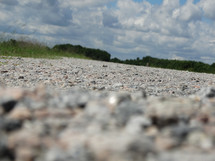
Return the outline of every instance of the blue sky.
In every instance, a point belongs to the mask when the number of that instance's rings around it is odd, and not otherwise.
[[[160,4],[158,5],[162,4],[162,0],[146,0],[152,4]],[[140,1],[141,1],[143,0],[139,0],[140,3]],[[138,0],[137,0],[134,1],[138,1]]]
[[[0,40],[4,40],[8,38],[27,39],[37,40],[51,46],[61,43],[79,44],[83,46],[94,48],[99,48],[108,51],[113,57],[117,57],[121,59],[127,59],[140,57],[141,58],[148,55],[155,57],[162,58],[186,60],[194,60],[209,63],[215,62],[215,0],[101,0],[46,0],[0,0]]]

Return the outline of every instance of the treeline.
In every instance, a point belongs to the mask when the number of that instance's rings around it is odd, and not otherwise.
[[[95,60],[100,60],[104,61],[120,63],[134,65],[145,66],[163,68],[180,70],[184,70],[194,72],[208,73],[212,73],[215,74],[215,62],[211,65],[202,62],[183,60],[176,60],[162,59],[156,58],[149,56],[143,57],[141,60],[140,58],[132,59],[121,60],[117,58],[112,58],[111,60],[111,55],[107,52],[99,49],[95,49],[83,47],[79,45],[64,44],[60,44],[53,47],[54,50],[64,51],[74,53],[85,55],[85,56]]]
[[[115,58],[111,59],[112,62],[121,63],[127,64],[144,66],[155,67],[163,68],[180,70],[184,70],[193,72],[210,73],[215,73],[215,63],[214,63],[211,65],[201,62],[192,61],[180,60],[175,60],[163,59],[155,58],[148,56],[141,58],[133,59],[131,59],[121,60],[117,58]]]
[[[80,45],[65,44],[61,44],[59,45],[55,45],[53,48],[53,50],[62,51],[73,53],[85,55],[85,56],[95,60],[108,61],[110,61],[111,55],[107,52],[103,50],[97,49],[88,48],[80,46]]]
[[[214,63],[210,65],[202,62],[182,60],[176,60],[162,59],[156,58],[149,56],[143,57],[141,60],[140,58],[132,59],[121,60],[117,58],[112,58],[111,60],[111,55],[107,52],[103,50],[83,47],[79,45],[66,44],[62,44],[56,45],[52,48],[50,48],[44,45],[42,45],[36,42],[32,42],[15,40],[11,39],[11,40],[0,42],[0,55],[6,54],[7,55],[21,56],[44,57],[48,57],[52,55],[55,56],[73,57],[76,55],[77,58],[90,58],[90,59],[103,61],[119,63],[135,65],[144,66],[164,68],[171,69],[191,71],[192,72],[211,73],[215,74],[215,63]]]

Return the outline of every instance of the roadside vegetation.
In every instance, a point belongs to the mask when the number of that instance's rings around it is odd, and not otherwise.
[[[97,49],[88,48],[80,46],[80,45],[64,44],[59,44],[61,45],[56,45],[52,48],[56,51],[67,52],[71,53],[75,53],[85,55],[85,56],[95,60],[108,61],[110,61],[111,55],[107,52],[103,50]]]
[[[201,62],[193,61],[181,60],[177,60],[161,59],[148,56],[141,58],[133,59],[131,59],[121,60],[117,58],[114,58],[110,60],[113,62],[135,65],[145,66],[162,68],[180,70],[184,70],[194,72],[207,73],[211,73],[215,74],[215,63],[211,64],[211,65]]]
[[[0,56],[7,56],[24,57],[39,58],[43,58],[54,59],[64,57],[69,57],[85,59],[90,59],[90,58],[82,54],[72,53],[74,52],[59,51],[36,42],[24,41],[15,40],[11,39],[12,40],[0,42]]]
[[[192,72],[211,73],[215,74],[215,63],[211,64],[211,65],[201,62],[181,60],[176,60],[162,59],[156,58],[149,56],[143,57],[141,60],[140,58],[132,59],[121,60],[117,58],[112,58],[111,60],[111,55],[107,52],[103,50],[83,47],[79,45],[66,44],[62,44],[56,45],[52,48],[46,46],[36,42],[16,40],[10,39],[12,40],[4,41],[0,42],[0,57],[5,56],[9,57],[13,56],[18,57],[44,58],[52,59],[64,57],[68,57],[86,59],[90,59],[103,61],[134,65],[154,67],[171,69],[191,71]]]

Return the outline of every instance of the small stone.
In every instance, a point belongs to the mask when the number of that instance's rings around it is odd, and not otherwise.
[[[22,98],[24,94],[24,91],[19,89],[9,89],[1,90],[0,88],[0,106],[1,110],[0,111],[5,112],[3,113],[8,113],[13,110],[16,105],[18,101],[18,100]]]
[[[19,99],[23,98],[24,94],[25,94],[25,90],[18,88],[8,88],[4,89],[0,89],[0,103],[2,99],[4,101],[6,98],[8,101],[9,97],[11,100],[21,100]]]
[[[131,95],[133,101],[140,101],[147,98],[147,94],[146,94],[145,90],[141,90],[141,91],[134,93]]]
[[[113,116],[114,116],[116,120],[118,125],[121,126],[125,126],[130,119],[132,117],[139,116],[143,114],[144,112],[144,108],[141,106],[133,102],[125,101],[126,102],[122,102],[115,110],[113,114]]]
[[[11,134],[8,138],[8,146],[14,149],[17,148],[25,147],[32,148],[40,148],[38,147],[42,146],[42,137],[41,139],[33,127],[32,129],[23,129],[15,132]]]
[[[105,90],[105,87],[99,87],[98,90],[100,91]]]
[[[11,150],[3,140],[0,140],[0,160],[9,159],[10,160],[14,160],[15,158],[15,154],[12,148]]]
[[[193,146],[207,150],[211,149],[212,147],[213,149],[213,142],[212,138],[211,138],[202,132],[201,131],[197,131],[192,133],[188,136],[187,141],[188,143]]]
[[[69,77],[70,76],[66,75],[65,74],[64,79],[68,79]]]
[[[139,161],[147,160],[144,158],[146,158],[148,154],[156,154],[156,150],[153,143],[149,138],[144,138],[145,137],[141,138],[135,139],[128,145],[127,150],[125,154],[130,160]]]
[[[35,160],[36,156],[36,152],[30,148],[26,147],[21,147],[23,148],[18,148],[16,152],[16,160],[21,161],[31,161]]]
[[[188,89],[188,86],[186,85],[182,85],[181,88],[182,91],[184,91]]]
[[[30,110],[25,107],[17,107],[11,112],[10,113],[8,116],[10,119],[18,120],[22,120],[31,119],[32,118],[32,114],[31,114]]]
[[[10,71],[4,70],[1,71],[2,74],[7,73]]]
[[[194,129],[191,128],[183,123],[181,124],[177,125],[179,126],[173,127],[171,129],[171,134],[178,139],[183,140],[185,137],[186,139],[187,134],[188,136],[190,132],[191,133]]]
[[[38,119],[40,119],[47,118],[49,115],[49,111],[47,109],[43,108],[35,110],[34,109],[33,116],[34,117]]]
[[[112,94],[108,99],[108,103],[113,106],[114,106],[118,105],[124,101],[130,101],[131,99],[131,95],[128,93],[121,93],[117,94]]]
[[[84,112],[84,116],[86,116],[86,118],[93,119],[99,123],[100,124],[107,123],[108,120],[109,122],[111,111],[108,107],[104,102],[98,102],[92,101],[88,103]]]
[[[12,132],[17,130],[21,128],[22,126],[22,122],[18,120],[17,120],[3,119],[5,120],[1,120],[0,128],[6,131],[7,132]]]
[[[169,125],[173,125],[179,123],[180,121],[184,121],[185,118],[189,118],[188,119],[196,113],[199,109],[199,103],[187,98],[178,98],[164,97],[158,98],[152,97],[147,100],[148,102],[148,106],[146,109],[145,114],[152,119],[153,124],[154,124],[160,127]]]
[[[18,79],[24,79],[24,76],[19,76]]]
[[[13,109],[17,103],[17,101],[15,100],[7,100],[9,101],[4,101],[1,105],[4,113],[8,113],[13,110]]]
[[[178,143],[175,139],[168,137],[157,136],[155,141],[156,147],[160,150],[170,150],[178,146],[179,146],[179,141]]]
[[[92,81],[89,83],[93,84],[96,84],[96,81]]]
[[[117,83],[113,85],[113,87],[114,89],[123,87],[123,84],[121,83]]]
[[[151,125],[151,121],[147,118],[146,118],[143,116],[133,116],[135,117],[131,117],[125,128],[126,132],[130,133],[131,134],[138,134],[142,132]]]
[[[84,109],[88,101],[91,97],[87,91],[81,90],[70,90],[72,91],[68,91],[64,93],[62,93],[62,95],[57,98],[54,99],[50,101],[50,104],[53,106],[57,106],[59,108],[76,108],[78,107]],[[60,106],[59,104],[60,101]]]
[[[204,104],[215,105],[215,88],[211,87],[207,87],[209,88],[203,88],[194,96],[196,97]]]
[[[159,132],[158,128],[154,126],[149,126],[151,127],[148,127],[145,131],[146,136],[153,137],[157,136],[159,133]]]

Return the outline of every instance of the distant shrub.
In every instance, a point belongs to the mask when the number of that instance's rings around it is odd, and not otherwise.
[[[155,58],[150,56],[146,56],[141,59],[140,58],[134,59],[127,59],[123,61],[116,58],[110,60],[113,62],[128,64],[134,65],[138,65],[154,67],[164,68],[180,70],[185,70],[194,72],[209,73],[215,73],[215,63],[214,63],[211,65],[205,63],[193,61],[177,60],[172,60]]]
[[[80,45],[64,44],[59,44],[61,45],[56,45],[52,48],[55,50],[66,51],[68,52],[81,54],[85,55],[87,57],[91,58],[95,60],[107,61],[111,61],[110,60],[111,55],[107,52],[103,50],[97,49],[88,48],[80,46]]]

